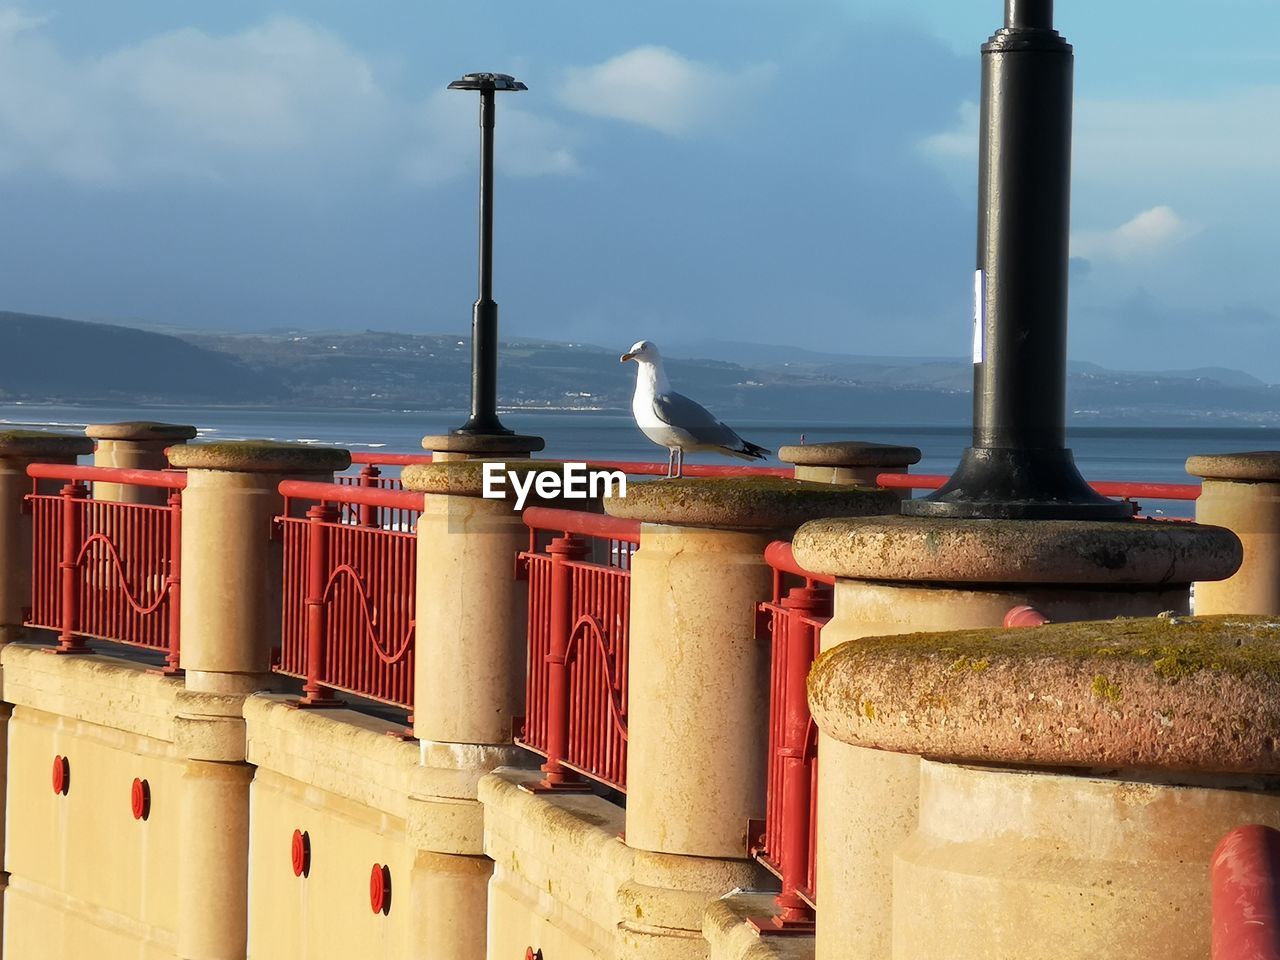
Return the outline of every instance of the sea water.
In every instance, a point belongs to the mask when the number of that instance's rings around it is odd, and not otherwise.
[[[142,419],[197,425],[202,440],[258,438],[332,445],[365,452],[419,452],[423,435],[446,433],[467,419],[463,411],[310,410],[285,407],[272,409],[208,406],[130,408],[95,405],[0,404],[0,427],[35,428],[79,432],[89,423]],[[1106,427],[1076,426],[1068,429],[1068,443],[1084,476],[1091,480],[1176,483],[1196,482],[1183,471],[1189,455],[1280,448],[1280,427]],[[920,447],[923,457],[911,472],[949,474],[970,442],[969,428],[950,426],[884,426],[854,422],[805,424],[784,421],[732,420],[732,426],[744,437],[775,452],[780,445],[855,439]],[[502,420],[509,429],[546,438],[545,456],[565,459],[666,460],[666,451],[647,441],[628,414],[600,412],[547,412],[503,411]],[[1148,502],[1143,504],[1145,511],[1173,516],[1191,516],[1190,502]],[[710,454],[689,455],[688,462],[733,464],[741,461]]]

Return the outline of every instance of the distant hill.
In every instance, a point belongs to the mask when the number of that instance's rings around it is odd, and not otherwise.
[[[76,403],[102,402],[263,404],[284,402],[316,409],[346,407],[425,410],[464,409],[469,397],[470,339],[456,334],[413,335],[365,331],[325,332],[292,328],[252,334],[184,333],[180,336],[119,326],[0,312],[0,399]],[[720,341],[668,347],[668,370],[675,385],[725,417],[860,424],[961,425],[970,422],[972,366],[965,358],[856,356]],[[1280,424],[1280,387],[1266,385],[1242,372],[1217,368],[1154,372],[1114,371],[1089,362],[1072,362],[1068,374],[1068,413],[1075,424],[1177,425]],[[499,402],[505,407],[536,410],[628,410],[634,383],[634,369],[619,365],[617,348],[525,338],[503,342],[499,357]]]
[[[292,391],[268,374],[253,371],[232,356],[199,347],[176,337],[124,327],[45,316],[0,311],[0,398],[74,402],[107,400],[162,401],[224,401],[231,398],[244,402],[264,402],[287,397]]]

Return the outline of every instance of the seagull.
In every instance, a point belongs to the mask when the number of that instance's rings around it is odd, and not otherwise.
[[[698,403],[672,390],[664,370],[661,356],[655,344],[643,339],[637,342],[620,358],[620,362],[635,361],[637,365],[637,381],[632,403],[633,415],[640,429],[652,442],[668,448],[669,456],[667,478],[682,477],[684,452],[706,450],[747,459],[764,459],[771,451],[745,440]]]

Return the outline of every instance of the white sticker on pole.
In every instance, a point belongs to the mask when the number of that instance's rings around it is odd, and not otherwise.
[[[983,321],[985,300],[985,279],[983,270],[977,269],[974,275],[973,343],[973,360],[975,364],[984,362],[984,325]]]

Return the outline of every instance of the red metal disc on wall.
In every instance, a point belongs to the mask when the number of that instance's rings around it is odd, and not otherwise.
[[[52,775],[52,785],[54,793],[60,795],[66,795],[69,789],[70,774],[68,758],[60,755],[56,755],[53,762]]]
[[[531,946],[526,948],[525,960],[543,960],[542,952],[540,948],[536,950]]]
[[[131,795],[131,808],[134,819],[144,820],[148,819],[150,810],[150,790],[148,780],[136,778],[132,782]]]
[[[293,871],[296,877],[304,877],[309,875],[310,861],[310,847],[309,834],[305,831],[295,829],[292,836],[291,853],[291,859]]]
[[[389,913],[391,897],[391,878],[389,866],[374,863],[370,877],[370,904],[373,912],[385,914]]]

